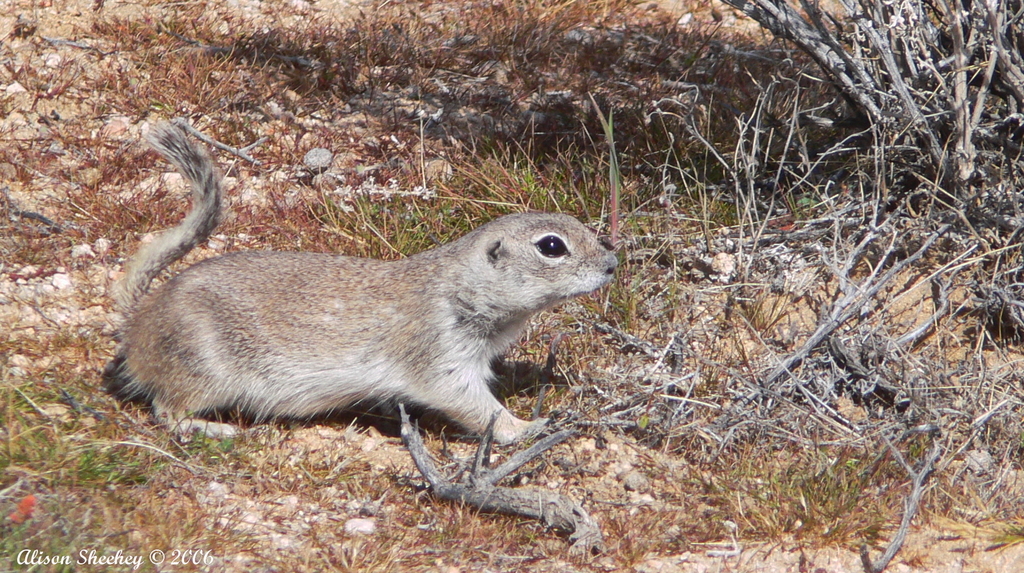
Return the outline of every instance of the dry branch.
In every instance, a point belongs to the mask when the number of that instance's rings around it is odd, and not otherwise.
[[[897,346],[906,347],[912,347],[922,340],[938,323],[941,318],[947,315],[949,308],[949,293],[952,287],[954,278],[959,274],[959,271],[955,271],[941,284],[937,284],[939,293],[935,312],[925,321],[917,327],[901,336],[895,343]]]
[[[878,560],[872,563],[866,545],[862,545],[860,555],[866,573],[881,573],[888,565],[892,559],[901,548],[908,533],[911,522],[917,513],[924,490],[925,484],[934,471],[942,452],[942,445],[936,441],[920,470],[915,471],[892,444],[888,444],[890,449],[901,464],[912,478],[912,490],[905,503],[905,510],[899,527],[896,534],[883,554]]]
[[[240,148],[233,147],[216,140],[208,136],[195,128],[184,118],[175,118],[172,122],[202,141],[212,146],[237,156],[256,165],[261,164],[258,160],[250,156],[248,152],[268,140],[266,137],[262,137],[250,145]]]
[[[487,469],[486,464],[493,439],[489,431],[477,451],[467,483],[454,483],[438,471],[426,449],[418,430],[414,428],[404,408],[400,406],[402,420],[401,431],[402,439],[419,471],[430,484],[434,494],[441,499],[464,503],[486,512],[527,517],[541,521],[547,526],[570,533],[571,553],[588,554],[602,549],[603,537],[597,522],[577,503],[559,493],[533,488],[512,489],[495,485],[522,466],[573,435],[572,431],[565,430],[544,438],[525,451],[518,452],[497,468]]]
[[[874,298],[881,289],[904,270],[918,261],[938,239],[952,227],[947,224],[931,235],[915,253],[891,267],[885,274],[878,278],[876,276],[884,264],[884,259],[877,264],[874,273],[859,285],[854,285],[848,277],[857,260],[873,238],[871,233],[860,243],[837,276],[843,285],[844,296],[834,303],[829,311],[819,323],[815,331],[807,341],[795,352],[786,357],[764,380],[763,387],[771,387],[792,369],[808,357],[813,350],[838,328],[860,311],[867,302]],[[891,248],[886,254],[891,255]]]
[[[7,217],[11,220],[25,219],[37,221],[45,225],[44,233],[48,235],[52,233],[61,233],[64,229],[61,225],[46,217],[38,213],[19,209],[10,198],[9,193],[9,187],[0,188],[0,195],[3,199],[3,204],[6,208],[7,212]]]
[[[836,16],[825,11],[816,1],[800,0],[801,10],[787,0],[725,0],[781,39],[788,40],[810,56],[848,105],[847,114],[874,126],[876,145],[899,143],[906,163],[918,166],[915,171],[941,188],[948,188],[961,197],[984,178],[983,150],[996,154],[1016,141],[1006,135],[992,142],[992,128],[1024,107],[1024,61],[1019,52],[1022,1],[990,2],[885,2],[878,0],[839,0],[845,14]]]
[[[813,58],[822,70],[831,75],[841,94],[855,109],[863,109],[870,118],[877,120],[883,118],[883,111],[869,94],[877,89],[872,78],[865,70],[862,64],[841,49],[836,39],[811,25],[793,7],[783,0],[725,0],[777,36],[791,41]]]

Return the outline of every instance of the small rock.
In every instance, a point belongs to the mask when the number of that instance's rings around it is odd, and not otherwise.
[[[44,59],[44,66],[51,68],[55,68],[59,67],[63,60],[60,55],[55,53],[52,53],[47,55]]]
[[[96,254],[101,256],[107,253],[111,247],[111,240],[104,238],[100,238],[95,241],[93,245],[93,249]]]
[[[68,419],[69,417],[70,408],[63,404],[58,404],[54,403],[45,405],[40,408],[41,412],[48,417],[56,419]]]
[[[988,451],[983,449],[972,449],[967,452],[965,456],[968,468],[975,474],[983,474],[988,473],[993,469],[995,464],[994,459]]]
[[[453,171],[452,165],[447,161],[443,159],[433,159],[425,163],[424,168],[424,175],[428,181],[447,181],[452,177]]]
[[[229,489],[228,486],[221,482],[215,480],[208,483],[207,490],[210,497],[220,499],[226,498],[229,493]]]
[[[590,45],[594,43],[593,36],[585,30],[578,28],[567,31],[564,37],[567,42],[585,45]]]
[[[4,162],[0,164],[0,180],[9,180],[14,179],[17,175],[17,170],[16,166],[10,163]]]
[[[296,546],[297,542],[293,537],[277,533],[271,533],[270,536],[271,543],[274,548],[279,550],[292,548]]]
[[[25,277],[32,277],[39,273],[39,268],[34,265],[27,265],[17,270],[15,274]]]
[[[376,527],[375,520],[363,518],[354,518],[346,521],[344,525],[345,532],[351,535],[370,535],[375,533]]]
[[[25,93],[28,91],[20,83],[15,82],[8,85],[5,89],[5,94],[12,95],[18,93]]]
[[[306,153],[303,160],[306,167],[315,174],[319,174],[324,172],[330,167],[333,160],[333,153],[327,149],[321,148],[313,148]]]
[[[638,471],[632,470],[627,473],[621,478],[624,488],[628,491],[643,492],[649,489],[650,485],[648,478]]]
[[[736,259],[735,255],[729,253],[721,252],[714,256],[711,265],[714,272],[727,277],[735,273],[736,267]]]
[[[87,187],[94,187],[102,180],[102,172],[99,168],[92,167],[81,169],[78,173],[78,178],[79,182]]]
[[[100,129],[100,136],[105,139],[112,138],[126,132],[130,124],[130,119],[123,116],[118,116],[113,118],[105,125]]]
[[[285,116],[287,112],[278,104],[273,101],[269,101],[265,106],[265,111],[275,119],[279,119]]]
[[[655,499],[651,494],[647,493],[640,494],[636,492],[630,492],[628,495],[630,502],[633,506],[630,511],[631,514],[635,514],[639,510],[640,506],[649,506],[655,504]]]
[[[95,253],[91,245],[86,243],[84,244],[74,245],[71,250],[71,257],[74,258],[95,257]]]
[[[215,251],[222,251],[226,246],[226,241],[227,237],[222,234],[220,235],[213,236],[208,239],[207,246],[211,249]]]
[[[69,275],[63,273],[54,274],[51,278],[51,284],[55,289],[59,290],[63,290],[72,287],[72,282]]]
[[[185,191],[188,187],[183,176],[177,172],[167,172],[160,175],[160,180],[167,189],[177,192],[178,191]]]

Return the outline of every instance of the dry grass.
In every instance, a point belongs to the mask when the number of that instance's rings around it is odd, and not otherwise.
[[[991,543],[1020,546],[1024,486],[1019,294],[1020,233],[978,224],[932,197],[916,197],[912,215],[886,193],[866,145],[815,164],[814,152],[844,139],[845,133],[809,127],[794,136],[783,120],[824,101],[826,90],[802,75],[801,57],[719,24],[701,4],[696,25],[682,26],[660,9],[619,2],[526,2],[396,3],[343,20],[281,2],[239,10],[190,2],[95,14],[61,33],[94,49],[49,43],[42,32],[0,46],[0,85],[19,83],[27,92],[0,97],[0,200],[12,217],[0,222],[0,319],[13,325],[0,336],[0,514],[6,516],[30,493],[40,500],[30,520],[0,520],[0,558],[7,565],[25,548],[51,555],[186,550],[210,552],[201,570],[642,570],[654,560],[685,554],[696,560],[722,543],[777,547],[779,553],[884,545],[898,523],[909,480],[887,444],[919,463],[935,438],[947,447],[920,520],[935,528],[975,525]],[[546,394],[545,412],[583,432],[514,479],[561,491],[584,503],[602,524],[609,544],[601,557],[569,558],[563,538],[536,525],[435,501],[425,493],[388,420],[364,417],[258,426],[235,440],[180,439],[151,424],[143,407],[119,404],[99,391],[99,371],[112,354],[115,321],[105,290],[144,234],[175,225],[185,211],[184,191],[161,178],[168,167],[137,144],[141,124],[183,115],[217,140],[240,147],[266,136],[256,166],[222,153],[217,157],[232,182],[230,213],[215,238],[185,262],[237,249],[303,249],[394,259],[448,241],[492,216],[529,209],[564,211],[606,231],[609,192],[604,134],[587,93],[613,114],[622,180],[622,263],[613,287],[538,318],[507,360],[541,366],[552,340],[562,335],[555,387]],[[928,256],[888,284],[834,335],[848,351],[822,344],[780,381],[767,384],[764,375],[806,341],[821,317],[851,286],[906,259],[941,220],[957,225]],[[507,403],[522,415],[532,411],[540,380],[526,367]],[[339,154],[329,174],[313,177],[302,168],[303,154],[316,146]],[[926,337],[903,347],[892,342],[936,312],[942,290],[950,304]],[[471,443],[440,441],[453,433],[439,420],[429,426],[428,447],[465,456]],[[344,533],[344,522],[353,517],[375,518],[379,530],[370,537]],[[992,193],[989,208],[1011,213],[1015,199]],[[879,240],[858,251],[870,223],[885,231]],[[904,432],[921,424],[936,424],[937,437]],[[59,232],[21,212],[38,213],[62,226]],[[918,550],[909,565],[937,566]],[[91,245],[92,255],[71,255],[80,245]]]

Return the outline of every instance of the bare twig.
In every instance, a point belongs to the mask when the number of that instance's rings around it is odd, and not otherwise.
[[[986,174],[981,168],[982,152],[1001,151],[1004,145],[992,146],[989,127],[980,125],[1024,108],[1024,61],[1017,46],[1020,22],[1020,3],[991,1],[964,3],[941,0],[935,3],[840,0],[846,16],[845,23],[827,12],[820,3],[807,0],[725,0],[777,36],[790,41],[811,56],[849,106],[854,118],[876,130],[880,140],[910,143],[899,152],[912,162],[919,161],[929,166],[927,175],[942,193],[964,194]],[[990,98],[1002,99],[1006,105],[989,105]]]
[[[212,146],[237,156],[256,165],[260,165],[260,161],[248,155],[248,151],[266,142],[268,138],[262,137],[255,142],[247,146],[240,148],[236,148],[215,140],[196,129],[184,118],[177,118],[171,121],[202,141]]]
[[[557,353],[558,347],[562,340],[566,337],[566,333],[560,333],[553,337],[550,343],[548,356],[541,377],[542,384],[541,384],[532,414],[531,420],[536,420],[540,418],[544,401],[549,390],[554,385],[555,379],[555,371],[557,364]]]
[[[609,165],[609,180],[610,196],[609,201],[610,233],[610,240],[613,247],[617,246],[619,233],[619,197],[621,182],[621,176],[618,158],[615,146],[613,116],[611,110],[606,118],[592,94],[589,94],[591,102],[602,126],[609,149],[608,161]]]
[[[57,46],[61,45],[89,51],[94,51],[103,57],[116,53],[116,51],[105,52],[95,47],[89,45],[83,42],[67,40],[64,39],[47,37],[43,36],[43,39],[52,45]]]
[[[430,484],[434,494],[441,499],[465,503],[486,512],[523,516],[536,519],[550,527],[569,532],[573,553],[586,554],[602,550],[603,536],[597,523],[579,504],[557,493],[535,488],[512,489],[495,485],[523,465],[539,456],[549,449],[573,435],[572,431],[562,431],[547,437],[526,450],[515,454],[494,470],[485,470],[485,458],[477,457],[480,463],[475,463],[473,475],[469,476],[469,483],[454,483],[440,473],[429,456],[418,430],[411,423],[404,406],[400,405],[402,421],[401,436],[417,468]],[[482,449],[488,440],[480,444]]]
[[[943,317],[949,312],[949,292],[951,289],[953,280],[958,273],[958,270],[952,272],[950,277],[940,285],[936,285],[939,291],[939,295],[935,312],[924,322],[917,327],[901,336],[896,342],[896,346],[914,346],[930,332],[942,317]]]
[[[60,391],[62,401],[67,404],[78,413],[87,413],[91,415],[96,419],[102,421],[107,419],[106,415],[93,408],[80,403],[77,399],[64,389],[62,388]]]
[[[209,54],[233,54],[237,53],[237,48],[232,48],[210,45],[174,32],[161,26],[160,31],[161,31],[184,42],[194,46]],[[273,53],[264,56],[268,59],[275,59],[290,64],[306,68],[314,69],[322,66],[320,62],[299,56],[289,56]]]
[[[473,459],[473,463],[470,469],[471,474],[469,479],[474,480],[488,466],[492,451],[494,441],[493,430],[500,412],[495,412],[492,416],[487,428],[481,438],[480,444]],[[403,424],[405,419],[403,416]]]
[[[661,351],[651,343],[627,333],[607,323],[595,322],[594,326],[597,331],[603,334],[608,334],[613,336],[621,342],[624,348],[633,347],[647,355],[653,358],[657,358]]]
[[[915,471],[892,444],[888,444],[889,448],[901,464],[908,472],[912,479],[912,490],[905,502],[905,508],[902,520],[896,534],[883,554],[878,560],[872,563],[866,545],[862,545],[860,553],[862,564],[866,573],[881,573],[902,547],[913,519],[916,515],[928,479],[935,470],[935,466],[942,453],[942,446],[937,440],[933,446],[920,470]]]
[[[1009,31],[1005,16],[1006,7],[1003,2],[983,2],[988,23],[992,32],[992,40],[998,59],[998,69],[1007,76],[1007,80],[1001,84],[1013,92],[1015,99],[1019,102],[1024,102],[1024,60],[1018,50],[1007,50],[1006,45],[1006,37]],[[1019,16],[1012,19],[1019,21]]]
[[[38,221],[46,226],[46,234],[55,233],[60,233],[64,230],[63,227],[52,220],[36,212],[25,211],[18,208],[11,199],[9,195],[9,187],[0,188],[0,194],[2,194],[9,218],[18,218]]]
[[[13,484],[1,490],[0,491],[0,501],[9,497],[13,497],[14,495],[25,482],[24,478],[18,478]]]
[[[730,4],[755,20],[777,36],[790,40],[814,59],[821,69],[832,76],[842,95],[856,109],[863,110],[875,121],[881,121],[885,117],[882,110],[869,94],[878,90],[874,80],[866,71],[862,63],[840,49],[836,40],[820,32],[805,21],[795,9],[783,0],[725,0]]]
[[[842,298],[833,304],[831,309],[808,340],[795,352],[786,357],[764,380],[763,386],[770,387],[807,357],[823,341],[840,326],[852,317],[887,284],[896,276],[911,265],[917,262],[938,239],[950,229],[948,223],[931,235],[928,239],[915,253],[891,267],[885,274],[876,280],[873,279],[881,267],[880,263],[871,277],[845,294]]]
[[[187,470],[194,475],[204,475],[208,473],[205,469],[198,468],[173,455],[165,450],[151,444],[128,440],[122,441],[112,441],[107,443],[112,446],[127,446],[135,448],[140,448],[149,450],[161,455],[171,460],[174,464]]]

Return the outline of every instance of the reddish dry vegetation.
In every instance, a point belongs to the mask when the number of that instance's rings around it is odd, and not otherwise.
[[[0,555],[15,568],[22,550],[61,555],[197,551],[200,559],[183,569],[227,570],[860,571],[859,548],[876,557],[896,532],[916,473],[939,452],[906,544],[891,568],[910,571],[1007,571],[1019,560],[1024,536],[1022,442],[1020,203],[1010,166],[1002,184],[970,198],[937,194],[898,173],[878,171],[877,149],[837,127],[784,128],[794,111],[826,104],[832,94],[802,54],[765,36],[722,5],[510,2],[392,3],[384,7],[294,2],[122,5],[57,0],[15,3],[1,18],[0,87],[0,319]],[[144,407],[119,404],[99,390],[101,369],[112,354],[118,321],[106,292],[144,235],[175,225],[187,208],[179,177],[138,143],[145,124],[181,116],[218,141],[238,147],[267,138],[251,151],[259,165],[219,152],[230,189],[229,214],[215,237],[181,264],[238,249],[303,249],[392,258],[430,248],[496,215],[528,209],[564,210],[605,231],[612,207],[607,137],[598,109],[611,119],[620,189],[622,265],[612,288],[540,316],[512,355],[501,388],[512,408],[527,416],[542,393],[544,413],[581,433],[516,475],[509,484],[556,490],[582,503],[603,526],[607,546],[601,555],[569,556],[564,536],[526,521],[433,500],[399,442],[393,421],[376,415],[258,426],[233,441],[176,438],[152,423]],[[468,455],[474,444],[435,419],[426,426],[428,446],[444,464]],[[310,174],[302,157],[317,146],[336,154],[326,174]],[[541,393],[540,368],[559,337],[554,385]],[[839,142],[846,154],[822,154]]]

